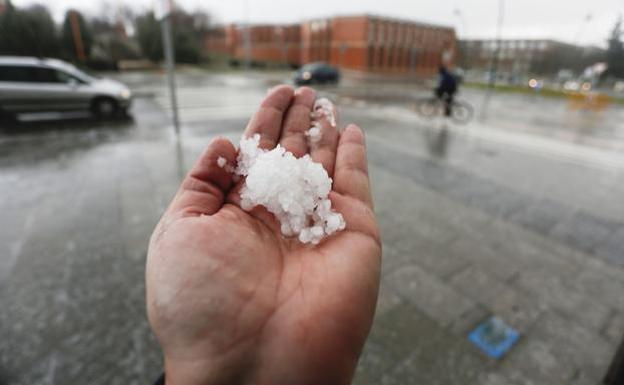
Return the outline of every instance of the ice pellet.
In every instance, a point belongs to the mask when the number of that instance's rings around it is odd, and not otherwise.
[[[317,142],[320,140],[321,136],[321,128],[317,125],[315,125],[311,127],[305,132],[305,134],[312,143]]]
[[[222,168],[227,172],[230,173],[234,172],[234,167],[231,165],[227,164],[227,160],[223,157],[219,156],[217,160],[217,165]]]
[[[308,154],[299,159],[279,145],[270,151],[259,148],[260,135],[256,134],[251,137],[241,139],[235,174],[247,177],[240,191],[242,209],[247,210],[261,204],[279,220],[282,234],[286,236],[295,236],[303,243],[317,244],[325,237],[345,228],[346,224],[342,215],[332,210],[328,195],[331,190],[332,181],[321,164],[313,161]]]
[[[318,119],[322,117],[326,117],[331,125],[332,127],[336,127],[337,123],[336,124],[336,119],[334,113],[334,108],[333,104],[329,99],[325,98],[320,98],[315,101],[313,108],[313,114],[312,119]]]

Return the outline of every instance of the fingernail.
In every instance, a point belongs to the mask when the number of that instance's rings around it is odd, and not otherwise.
[[[351,133],[351,135],[357,136],[363,143],[364,139],[364,134],[360,127],[354,124],[349,124],[345,129],[345,133],[347,132]]]

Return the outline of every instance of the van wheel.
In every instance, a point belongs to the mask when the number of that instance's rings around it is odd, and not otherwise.
[[[118,111],[118,106],[116,101],[110,98],[98,98],[93,101],[91,109],[94,115],[99,118],[110,118],[116,116]]]

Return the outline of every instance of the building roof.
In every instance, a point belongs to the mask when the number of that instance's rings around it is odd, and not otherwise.
[[[305,19],[299,22],[281,23],[248,23],[252,27],[261,27],[259,26],[270,27],[280,26],[284,27],[295,26],[304,23],[316,21],[337,19],[338,18],[367,18],[399,23],[412,24],[424,27],[443,29],[454,30],[454,26],[423,22],[410,19],[379,15],[369,14],[339,14],[331,16],[314,18],[310,19]],[[247,24],[243,22],[228,23],[236,27],[243,27]]]
[[[18,65],[41,66],[47,66],[61,69],[70,70],[76,69],[72,64],[65,62],[61,60],[48,58],[42,58],[23,56],[0,56],[0,64],[5,65]]]

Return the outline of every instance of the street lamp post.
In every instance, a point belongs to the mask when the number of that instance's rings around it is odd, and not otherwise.
[[[164,47],[164,51],[166,66],[168,83],[171,102],[173,124],[176,136],[178,136],[180,132],[177,99],[175,73],[174,48],[171,33],[171,29],[170,12],[162,19],[162,31]]]
[[[491,67],[490,70],[491,74],[489,83],[489,87],[492,88],[494,87],[496,81],[498,68],[500,59],[500,54],[502,42],[502,27],[504,16],[504,0],[499,0],[498,18],[497,22],[496,43],[491,63]]]
[[[244,21],[245,25],[244,32],[244,46],[245,66],[245,70],[249,70],[251,66],[251,45],[250,28],[251,28],[249,20],[249,0],[243,0],[244,14]]]
[[[455,8],[453,12],[453,13],[459,20],[462,28],[462,32],[464,39],[466,38],[467,34],[467,26],[464,16],[463,18],[463,14],[459,8]]]
[[[580,46],[582,36],[586,28],[586,27],[592,19],[593,17],[592,13],[587,13],[584,17],[579,28],[579,29],[576,34],[574,39],[574,43],[578,46]]]
[[[497,27],[495,45],[491,61],[489,73],[488,86],[481,110],[481,119],[485,120],[489,101],[494,89],[497,77],[497,73],[499,64],[502,41],[502,29],[504,17],[504,0],[498,0],[498,8]]]

